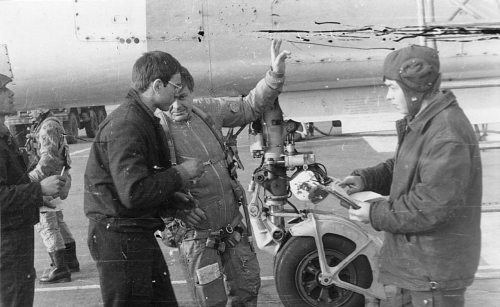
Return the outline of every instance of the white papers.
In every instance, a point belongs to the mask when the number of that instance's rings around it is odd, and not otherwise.
[[[348,196],[351,198],[358,201],[367,202],[372,203],[370,202],[375,202],[384,200],[388,200],[388,197],[371,191],[364,191],[360,192],[354,193]]]
[[[365,202],[370,203],[388,199],[388,197],[382,195],[371,191],[364,191],[351,194],[351,195],[347,194],[346,190],[337,184],[333,183],[328,187],[329,192],[336,197],[347,204],[355,209],[359,209],[359,202]],[[341,204],[347,208],[347,206],[341,202]]]

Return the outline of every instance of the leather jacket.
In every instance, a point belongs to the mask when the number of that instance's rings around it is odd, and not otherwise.
[[[383,194],[390,192],[390,200],[372,204],[370,214],[371,225],[377,230],[386,231],[380,259],[380,282],[411,290],[426,291],[433,288],[442,289],[460,289],[469,286],[473,281],[480,260],[481,236],[480,224],[481,212],[482,182],[481,159],[477,140],[472,126],[459,106],[453,93],[449,91],[442,91],[435,95],[430,101],[428,106],[409,123],[404,119],[397,122],[397,130],[399,138],[398,148],[394,157],[374,167],[354,171],[353,174],[363,176],[365,183],[365,190],[371,190]]]
[[[130,90],[125,102],[121,105],[103,121],[91,147],[84,177],[85,192],[84,197],[84,211],[88,218],[107,225],[115,231],[130,232],[164,230],[164,224],[159,212],[168,206],[169,198],[188,183],[188,176],[186,170],[181,166],[172,167],[170,160],[169,151],[163,130],[159,124],[159,119],[143,104],[136,90]]]

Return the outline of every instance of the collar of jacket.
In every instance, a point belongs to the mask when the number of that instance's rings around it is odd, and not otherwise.
[[[426,108],[411,121],[408,124],[408,128],[416,132],[421,133],[428,122],[435,116],[443,110],[452,104],[456,102],[456,97],[451,91],[447,90],[442,90],[437,93],[429,102]],[[406,121],[406,118],[402,119],[397,122]]]
[[[191,120],[192,118],[193,111],[189,113],[187,118],[183,120],[179,121],[178,121],[174,119],[173,120],[173,116],[170,110],[165,112],[168,117],[173,121],[177,123],[185,123]]]
[[[154,114],[142,101],[140,97],[138,92],[134,89],[130,89],[126,97],[128,99],[130,99],[136,102],[137,104],[150,119],[155,123],[159,123],[159,118],[157,118]]]

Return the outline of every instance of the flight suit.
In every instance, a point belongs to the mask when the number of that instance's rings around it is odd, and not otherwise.
[[[194,102],[194,107],[203,111],[210,117],[215,129],[211,128],[207,122],[196,112],[192,112],[187,121],[174,121],[167,115],[162,118],[168,120],[166,133],[173,140],[177,162],[181,163],[188,159],[199,158],[207,165],[205,169],[206,173],[188,187],[191,194],[199,203],[207,218],[195,227],[187,230],[182,236],[179,248],[181,263],[193,297],[202,306],[206,303],[197,291],[198,283],[197,270],[209,264],[219,263],[228,289],[228,306],[256,306],[258,293],[260,286],[260,269],[252,244],[248,241],[245,225],[240,222],[242,218],[239,206],[244,192],[235,177],[231,175],[225,153],[218,139],[222,139],[222,127],[233,127],[242,126],[260,118],[265,110],[273,105],[282,88],[284,77],[278,77],[269,71],[266,75],[245,98],[204,98]],[[224,242],[219,236],[210,236],[209,233],[224,230],[228,226],[236,232],[239,240],[232,240],[233,246]],[[216,246],[209,247],[211,238],[214,237]],[[222,300],[216,305],[206,304],[212,306],[226,306]],[[212,130],[217,130],[217,137]]]

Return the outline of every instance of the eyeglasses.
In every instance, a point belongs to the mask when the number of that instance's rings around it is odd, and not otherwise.
[[[174,86],[174,90],[176,94],[179,94],[182,88],[182,86],[177,85],[173,83],[170,81],[168,81],[168,83]]]

